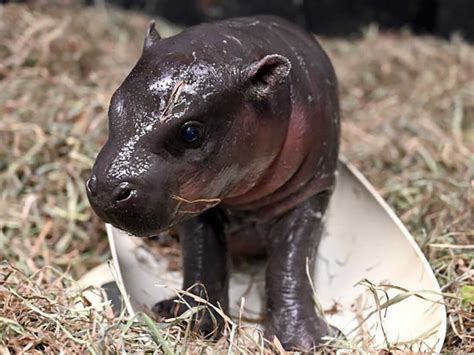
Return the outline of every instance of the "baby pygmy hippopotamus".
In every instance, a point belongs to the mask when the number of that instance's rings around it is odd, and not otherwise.
[[[329,59],[314,37],[293,24],[277,17],[262,16],[233,19],[191,27],[173,37],[162,39],[152,23],[147,33],[142,56],[112,97],[109,112],[109,138],[97,157],[90,179],[86,182],[89,199],[94,210],[105,221],[139,237],[154,236],[173,227],[179,234],[182,247],[184,288],[201,295],[224,310],[228,311],[228,285],[231,253],[260,254],[264,252],[268,258],[266,272],[266,309],[265,332],[267,339],[277,336],[286,349],[310,349],[322,343],[322,337],[336,333],[315,311],[312,290],[306,269],[312,270],[323,227],[323,218],[335,184],[339,142],[339,112],[336,77]],[[186,308],[170,299],[156,304],[152,310],[164,318],[184,312]],[[198,324],[200,331],[207,334],[213,331],[215,317],[205,313]]]

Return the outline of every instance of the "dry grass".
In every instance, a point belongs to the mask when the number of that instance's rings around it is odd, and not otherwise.
[[[78,311],[72,307],[79,301],[87,305],[86,297],[72,280],[109,257],[103,224],[91,213],[82,185],[106,133],[106,112],[110,96],[139,55],[148,20],[137,15],[106,11],[102,8],[86,9],[38,8],[11,5],[0,8],[0,258],[11,263],[0,266],[0,354],[24,350],[54,353],[69,350],[99,352],[135,351],[141,349],[174,352],[183,352],[200,347],[223,352],[231,341],[235,350],[251,352],[258,349],[258,344],[249,344],[236,335],[238,328],[229,328],[228,335],[215,345],[192,337],[173,324],[162,326],[149,321],[126,322],[123,317],[113,318],[108,307]],[[368,177],[414,234],[434,269],[445,293],[455,296],[446,299],[450,324],[445,351],[474,351],[473,271],[474,249],[474,227],[472,218],[474,174],[474,47],[456,38],[449,42],[402,33],[381,35],[372,27],[361,40],[323,40],[335,64],[340,81],[343,116],[343,153]],[[158,29],[165,36],[175,29],[158,23]]]

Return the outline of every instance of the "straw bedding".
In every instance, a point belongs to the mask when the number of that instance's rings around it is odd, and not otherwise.
[[[194,338],[187,329],[181,329],[176,324],[156,325],[147,317],[130,321],[123,317],[113,317],[109,306],[91,307],[87,298],[74,280],[92,267],[109,258],[104,226],[89,208],[83,185],[99,148],[106,138],[106,111],[111,95],[138,57],[148,20],[140,15],[109,10],[100,6],[86,9],[43,6],[8,5],[0,8],[0,255],[3,262],[0,266],[0,354],[28,351],[53,353],[74,351],[107,352],[149,350],[168,353],[192,351],[224,351],[231,343],[234,350],[252,353],[262,346],[249,340],[234,327],[217,344]],[[343,124],[342,153],[362,171],[395,210],[416,238],[430,262],[447,297],[449,327],[444,351],[474,351],[474,235],[472,194],[474,183],[474,47],[457,38],[447,41],[426,37],[417,37],[405,32],[381,33],[371,26],[360,39],[322,39],[334,63],[340,83]],[[158,20],[158,30],[165,36],[178,31],[175,27]],[[272,349],[279,352],[277,341]]]

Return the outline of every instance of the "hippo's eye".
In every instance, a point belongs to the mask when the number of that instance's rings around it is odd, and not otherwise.
[[[191,147],[195,147],[199,146],[202,142],[203,137],[204,133],[204,127],[202,123],[197,121],[188,121],[181,126],[179,130],[179,138],[187,145]]]

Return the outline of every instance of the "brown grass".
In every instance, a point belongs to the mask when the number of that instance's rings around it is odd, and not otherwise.
[[[123,317],[113,318],[108,307],[78,311],[73,306],[79,301],[87,303],[83,292],[72,280],[110,257],[103,224],[90,210],[83,186],[94,158],[106,135],[106,112],[110,96],[139,56],[149,19],[140,16],[97,8],[28,7],[17,5],[0,6],[0,258],[10,263],[0,266],[0,353],[20,352],[24,350],[54,353],[64,351],[116,352],[122,350],[135,351],[139,349],[178,352],[200,348],[224,352],[231,341],[236,350],[252,353],[258,349],[258,344],[249,344],[231,332],[215,345],[193,337],[173,324],[165,328],[148,321],[126,322]],[[407,33],[379,33],[371,27],[361,39],[348,40],[336,39],[322,41],[335,65],[340,82],[343,119],[343,152],[367,177],[395,210],[415,236],[435,271],[445,293],[455,296],[446,299],[450,323],[444,351],[474,351],[473,269],[474,251],[474,228],[472,216],[472,194],[474,183],[474,47],[457,38],[447,41],[426,37],[415,37]],[[176,30],[160,21],[157,28],[164,37]]]

